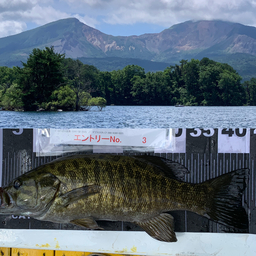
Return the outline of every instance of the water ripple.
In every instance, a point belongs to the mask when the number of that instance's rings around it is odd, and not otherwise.
[[[216,127],[222,128],[235,127],[252,128],[256,127],[256,107],[172,107],[150,106],[108,106],[102,111],[93,110],[86,112],[20,112],[0,111],[0,128],[56,128],[60,129],[67,128],[170,128],[186,128],[197,127],[201,128]]]

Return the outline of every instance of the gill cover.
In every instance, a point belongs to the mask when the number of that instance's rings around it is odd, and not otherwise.
[[[19,177],[12,182],[5,190],[11,198],[11,202],[12,212],[15,213],[16,211],[20,212],[24,214],[28,214],[37,215],[45,209],[49,207],[49,203],[53,201],[57,192],[59,188],[60,182],[58,178],[54,175],[50,173],[40,173],[30,172]]]

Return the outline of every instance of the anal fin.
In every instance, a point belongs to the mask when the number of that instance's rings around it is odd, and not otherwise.
[[[163,213],[151,219],[140,222],[134,222],[141,227],[152,237],[160,241],[169,242],[176,242],[177,240],[174,230],[174,221],[172,215],[165,213]]]
[[[69,222],[71,223],[79,226],[85,227],[89,229],[101,229],[101,230],[104,228],[99,227],[96,221],[91,217],[87,217],[87,218],[80,219],[76,219]]]

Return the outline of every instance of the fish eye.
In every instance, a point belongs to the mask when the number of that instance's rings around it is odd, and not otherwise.
[[[16,190],[20,188],[21,184],[21,183],[19,180],[15,180],[13,184],[13,186]]]

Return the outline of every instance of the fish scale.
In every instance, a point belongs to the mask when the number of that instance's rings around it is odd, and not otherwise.
[[[7,187],[0,190],[1,202],[0,213],[5,211],[3,207],[10,211],[19,211],[26,216],[31,216],[40,220],[50,221],[60,223],[71,223],[93,229],[100,229],[95,220],[130,221],[139,225],[151,236],[161,241],[172,242],[176,241],[173,218],[167,211],[180,210],[189,210],[201,215],[205,215],[214,220],[231,225],[234,223],[237,227],[244,228],[248,225],[248,217],[242,205],[242,193],[245,188],[244,180],[247,173],[247,169],[242,169],[199,184],[185,183],[176,178],[176,173],[186,168],[178,164],[158,157],[148,156],[117,156],[109,154],[101,154],[97,155],[77,155],[61,158],[37,168],[19,177]],[[39,200],[32,200],[35,196]]]
[[[175,189],[176,181],[169,182],[168,186],[165,177],[152,175],[154,173],[148,172],[148,165],[140,165],[146,169],[140,170],[138,165],[133,169],[127,161],[119,163],[123,168],[127,183],[122,185],[122,187],[126,188],[121,197],[112,196],[114,195],[104,188],[107,200],[102,200],[102,192],[90,198],[85,202],[92,212],[99,211],[99,207],[106,209],[106,211],[111,210],[115,200],[118,200],[120,209],[129,208],[133,211],[138,211],[138,208],[143,208],[140,210],[149,211],[147,209],[159,207],[159,202],[161,205],[163,197],[169,199],[166,206],[166,210],[173,208],[176,210],[175,205],[170,205],[170,202],[175,201],[170,198],[171,194],[167,197],[166,188],[167,187],[174,187],[175,194],[174,197],[177,198],[180,203],[180,209],[186,209],[194,207],[191,203],[195,204],[196,194],[199,192],[194,190],[195,185],[188,187],[186,183],[180,184]],[[107,183],[113,189],[120,188],[120,180],[117,180],[117,184],[111,186],[112,181],[116,176],[117,170],[116,168],[101,170],[105,172],[102,181],[100,181],[100,167],[99,161],[94,160],[86,165],[87,175],[89,174],[89,178],[87,180],[83,179],[84,184],[88,183],[91,184],[96,184]],[[70,182],[72,179],[65,170],[67,169],[63,163],[57,168],[58,174],[55,175],[67,175],[66,183],[70,184],[69,190],[76,188],[77,184],[74,182]],[[142,185],[141,179],[142,175],[147,180],[153,184],[151,190],[153,192],[153,196],[147,193]],[[135,199],[141,199],[143,195],[151,203],[147,204],[137,204]],[[78,167],[77,162],[73,165],[73,160],[70,169]],[[79,171],[79,177],[84,177],[84,173]],[[130,185],[130,180],[132,180],[135,179],[137,182]],[[116,161],[112,164],[115,167]],[[94,206],[90,207],[90,202]],[[78,187],[82,185],[79,183]],[[185,194],[184,198],[181,197]],[[84,161],[82,158],[80,161]]]

